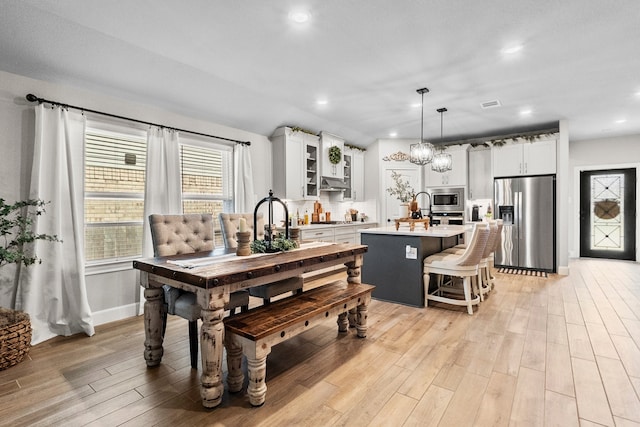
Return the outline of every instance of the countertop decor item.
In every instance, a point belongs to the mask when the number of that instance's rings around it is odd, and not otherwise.
[[[282,205],[284,211],[285,235],[283,236],[284,240],[289,240],[289,224],[287,220],[289,217],[288,207],[282,200],[274,196],[272,190],[269,190],[269,195],[256,204],[254,211],[254,240],[251,244],[252,252],[276,252],[288,249],[281,249],[289,245],[281,243],[275,243],[276,233],[273,216],[273,203],[276,202]],[[259,241],[257,237],[258,235],[257,221],[259,208],[264,203],[268,203],[268,216],[267,221],[265,224],[265,230],[264,241]]]
[[[251,254],[250,241],[251,243],[251,231],[238,231],[236,234],[237,240],[236,256],[247,256]],[[243,219],[245,218],[240,218]]]

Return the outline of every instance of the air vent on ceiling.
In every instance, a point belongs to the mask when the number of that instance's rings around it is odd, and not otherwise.
[[[497,107],[501,106],[501,104],[499,100],[493,100],[489,101],[483,102],[480,104],[482,109],[494,108]]]

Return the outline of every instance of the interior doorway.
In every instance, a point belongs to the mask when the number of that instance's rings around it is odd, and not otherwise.
[[[636,168],[624,169],[593,170],[580,172],[580,257],[604,258],[636,261]]]

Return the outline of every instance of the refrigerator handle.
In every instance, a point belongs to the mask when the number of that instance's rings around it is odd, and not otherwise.
[[[518,226],[518,239],[521,240],[524,238],[523,233],[523,227],[521,227],[522,221],[522,192],[517,192],[515,193],[516,215],[516,219]]]

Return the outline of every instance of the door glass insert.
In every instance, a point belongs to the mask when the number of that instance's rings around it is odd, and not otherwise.
[[[623,196],[624,192],[624,174],[608,174],[606,175],[592,175],[590,180],[591,194],[591,207],[590,211],[591,233],[591,250],[624,251],[624,200]]]

